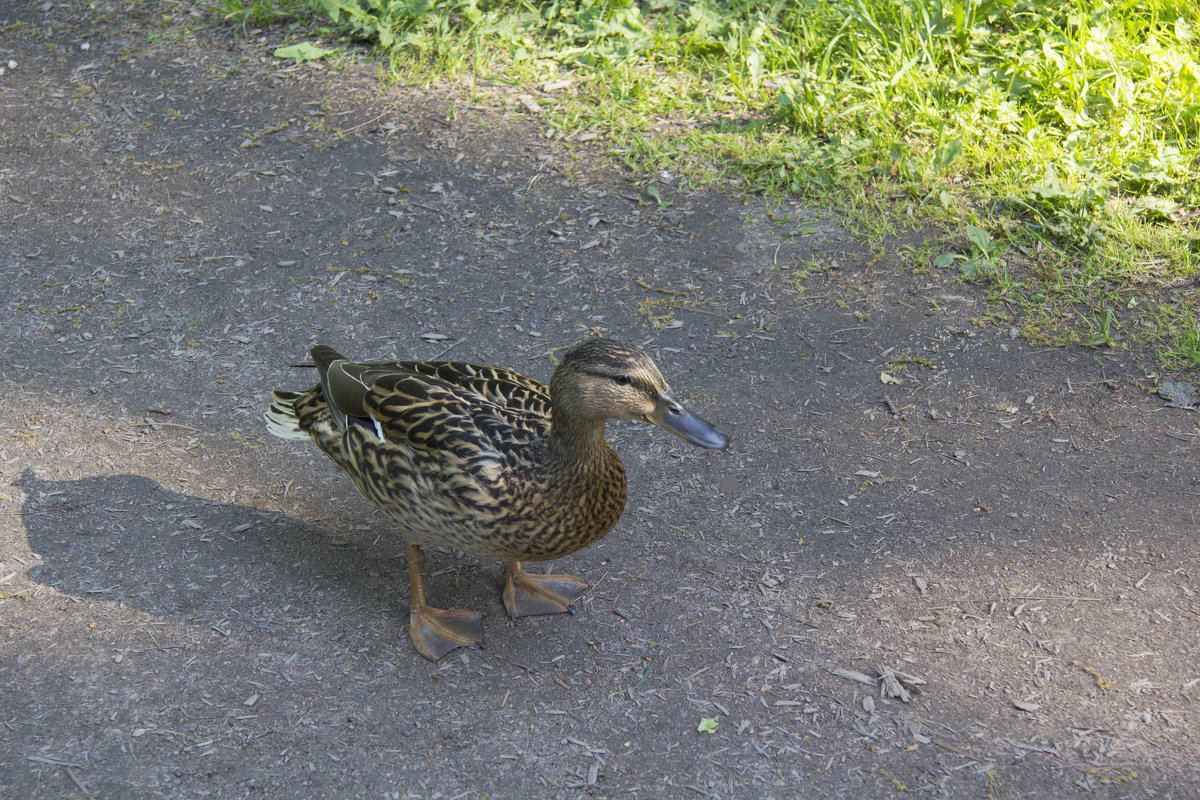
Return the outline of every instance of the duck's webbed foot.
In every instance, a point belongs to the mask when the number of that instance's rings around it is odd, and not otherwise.
[[[410,615],[410,634],[415,648],[424,656],[435,661],[458,647],[469,646],[481,646],[483,636],[482,613],[460,610],[444,610],[426,606],[421,610],[413,609]]]
[[[503,591],[503,602],[511,617],[564,613],[574,613],[568,602],[588,589],[588,584],[572,575],[527,573],[523,570],[520,562],[507,562],[499,575],[506,580]]]

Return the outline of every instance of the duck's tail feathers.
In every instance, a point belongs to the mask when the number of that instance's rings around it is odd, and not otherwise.
[[[291,391],[274,391],[273,396],[273,401],[264,415],[268,432],[277,437],[287,440],[311,440],[310,434],[300,427],[293,404],[302,396],[303,392]]]

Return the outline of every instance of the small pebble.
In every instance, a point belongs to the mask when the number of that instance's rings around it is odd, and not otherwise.
[[[7,63],[8,70],[9,69],[14,69],[18,66],[16,60],[14,60],[10,59]]]
[[[90,49],[90,43],[86,42],[85,42],[80,45],[80,49],[83,51],[86,51]]]

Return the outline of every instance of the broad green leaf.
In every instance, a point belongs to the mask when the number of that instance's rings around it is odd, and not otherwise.
[[[305,42],[289,46],[277,48],[272,54],[278,58],[289,58],[294,60],[298,63],[322,58],[334,52],[333,50],[322,48]]]

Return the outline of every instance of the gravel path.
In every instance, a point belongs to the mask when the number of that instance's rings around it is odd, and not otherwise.
[[[916,235],[869,247],[823,211],[684,190],[659,175],[659,201],[604,159],[602,137],[547,137],[523,104],[484,84],[474,96],[379,86],[371,63],[293,65],[270,57],[282,30],[240,40],[180,5],[96,1],[0,6],[0,392],[0,778],[0,797],[724,798],[1199,797],[1197,413],[1164,405],[1142,368],[1119,351],[1034,350],[1009,336],[975,292],[923,267]],[[316,451],[267,438],[260,419],[271,389],[305,387],[312,373],[294,367],[317,340],[360,358],[460,358],[510,366],[547,380],[553,351],[593,330],[646,347],[688,406],[732,435],[730,451],[702,453],[638,423],[608,427],[630,475],[627,512],[609,538],[553,566],[593,583],[573,618],[507,619],[494,565],[433,551],[425,574],[438,604],[484,610],[487,647],[430,664],[408,642],[404,543]]]

